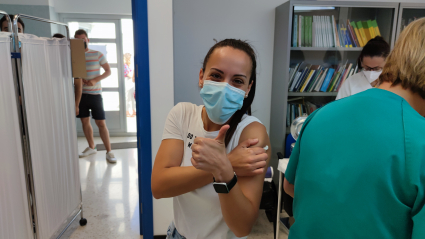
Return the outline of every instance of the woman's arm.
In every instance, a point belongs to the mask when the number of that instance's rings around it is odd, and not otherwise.
[[[264,180],[266,169],[262,174],[251,177],[239,177],[238,182],[228,194],[219,194],[220,203],[224,219],[229,228],[239,237],[247,236],[251,231],[253,225],[257,218],[262,195]],[[258,138],[259,140],[256,146],[264,147],[268,144],[269,148],[266,153],[270,159],[271,152],[270,141],[264,126],[258,122],[254,122],[247,126],[243,131],[239,140],[241,142],[250,138]]]
[[[289,195],[293,198],[294,198],[294,185],[288,182],[286,178],[284,178],[284,189],[285,193]]]
[[[204,186],[213,182],[213,178],[212,174],[202,170],[199,170],[192,166],[186,167],[180,167],[183,158],[184,146],[184,141],[177,139],[167,139],[162,141],[160,147],[156,156],[152,174],[151,186],[153,195],[156,199],[172,197],[178,196]],[[237,146],[228,156],[234,170],[239,175],[263,175],[267,162],[265,161],[268,157],[261,148],[257,147],[247,151],[246,148],[259,141],[253,138],[244,141]]]
[[[213,182],[212,176],[210,173],[197,169],[192,166],[188,167],[180,167],[183,158],[184,148],[184,141],[177,139],[166,139],[162,141],[156,157],[152,173],[152,180],[151,184],[153,197],[157,199],[177,196],[194,190]]]

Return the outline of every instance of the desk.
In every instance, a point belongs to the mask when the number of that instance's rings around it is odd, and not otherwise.
[[[277,167],[279,175],[278,198],[277,212],[276,231],[276,239],[278,239],[280,230],[279,231],[280,225],[280,220],[281,202],[282,198],[283,182],[283,174],[285,173],[287,166],[289,162],[289,158],[284,158],[282,159],[278,159],[278,167]]]

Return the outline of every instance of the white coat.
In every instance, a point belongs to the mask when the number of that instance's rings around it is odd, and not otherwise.
[[[336,99],[337,100],[350,96],[369,89],[373,88],[371,85],[363,72],[359,72],[355,74],[346,79],[345,81],[338,92]]]

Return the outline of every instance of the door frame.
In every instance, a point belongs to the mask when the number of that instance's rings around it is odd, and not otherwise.
[[[123,62],[123,51],[122,47],[123,41],[121,31],[122,33],[121,24],[121,19],[132,19],[132,15],[120,15],[98,14],[81,14],[63,13],[58,16],[61,21],[66,23],[70,21],[91,22],[96,22],[115,23],[116,39],[108,39],[88,38],[97,43],[117,43],[117,63],[110,63],[110,66],[118,69],[118,90],[115,88],[102,88],[102,92],[114,92],[118,91],[120,96],[120,112],[119,116],[120,124],[120,130],[109,129],[110,135],[112,137],[121,137],[136,136],[138,132],[127,132],[126,104],[125,80],[123,76],[124,72],[123,65],[118,63]],[[99,136],[99,133],[94,126],[93,131],[94,136]],[[77,131],[77,135],[80,137],[84,137],[83,131]],[[94,125],[94,121],[92,118],[92,125]]]
[[[151,189],[152,157],[152,137],[150,86],[149,46],[148,17],[148,0],[132,0],[132,11],[134,35],[135,66],[136,106],[137,112],[143,112],[143,114],[138,113],[137,118],[137,136],[138,148],[139,196],[140,234],[146,239],[154,238],[153,223],[153,197]]]

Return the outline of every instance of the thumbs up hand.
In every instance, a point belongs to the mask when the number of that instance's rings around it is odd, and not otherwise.
[[[234,172],[231,163],[227,157],[225,145],[225,139],[226,133],[230,126],[225,124],[220,130],[218,136],[214,139],[203,138],[199,137],[195,138],[194,142],[192,146],[192,164],[195,168],[209,172],[212,174],[217,182],[230,182],[234,175]]]

